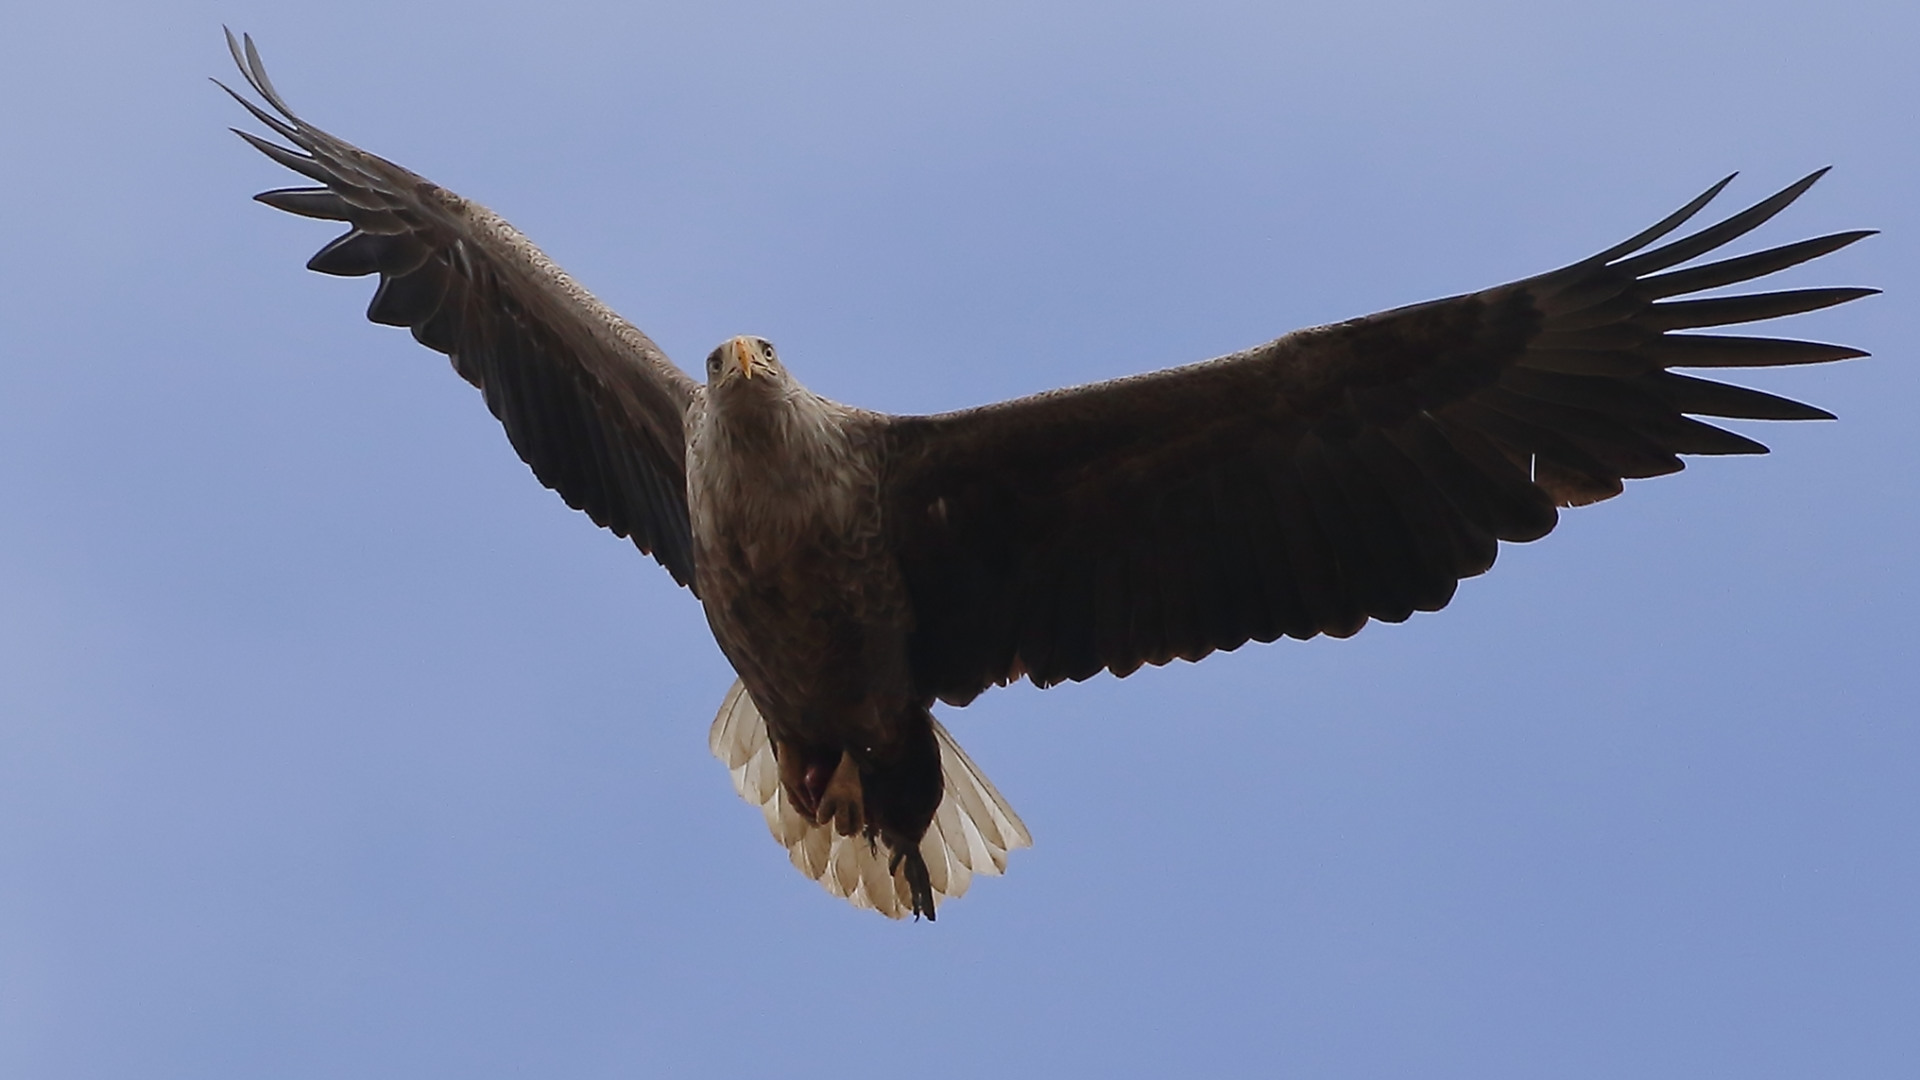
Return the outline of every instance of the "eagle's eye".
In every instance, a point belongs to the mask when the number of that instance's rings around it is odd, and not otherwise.
[[[774,360],[775,356],[775,352],[771,343],[763,340],[759,344],[759,348],[764,358],[770,362]]]

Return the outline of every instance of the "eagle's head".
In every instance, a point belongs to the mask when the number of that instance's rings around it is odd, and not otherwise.
[[[756,384],[768,391],[787,390],[791,381],[772,344],[763,338],[746,334],[729,339],[711,352],[706,360],[706,380],[710,390],[745,388]]]

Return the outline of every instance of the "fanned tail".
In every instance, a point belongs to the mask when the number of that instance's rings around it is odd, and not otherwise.
[[[728,768],[737,792],[760,810],[774,839],[787,848],[792,865],[835,895],[898,920],[912,912],[911,890],[903,867],[893,868],[885,844],[862,836],[839,836],[830,825],[816,825],[792,805],[778,779],[778,768],[764,721],[743,684],[736,680],[726,695],[710,731],[710,750]],[[1005,871],[1008,851],[1031,846],[1031,836],[1016,813],[937,719],[932,725],[940,751],[944,796],[919,846],[936,899],[964,896],[976,874],[999,875]]]

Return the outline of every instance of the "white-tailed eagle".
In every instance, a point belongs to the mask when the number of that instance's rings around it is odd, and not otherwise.
[[[700,599],[717,642],[739,676],[712,727],[711,745],[801,871],[863,907],[924,916],[1031,840],[1017,816],[930,713],[935,700],[961,706],[989,687],[1024,678],[1042,687],[1287,637],[1341,636],[1447,605],[1459,580],[1488,570],[1501,542],[1530,542],[1554,529],[1558,510],[1616,496],[1623,481],[1681,470],[1681,455],[1764,453],[1764,445],[1697,418],[1830,419],[1810,405],[1672,370],[1809,364],[1865,355],[1844,345],[1685,332],[1827,308],[1875,290],[1831,287],[1688,299],[1806,262],[1870,235],[1852,230],[1683,268],[1765,222],[1813,185],[1819,172],[1718,223],[1662,244],[1727,184],[1723,181],[1644,232],[1582,261],[1521,281],[1295,333],[1203,363],[934,416],[893,416],[835,403],[804,389],[765,339],[733,336],[711,353],[697,382],[491,211],[298,119],[271,85],[252,43],[229,39],[237,65],[269,109],[234,96],[292,148],[240,131],[262,153],[319,185],[260,193],[269,207],[350,226],[306,264],[319,273],[380,277],[367,315],[452,358],[542,484],[655,559]]]

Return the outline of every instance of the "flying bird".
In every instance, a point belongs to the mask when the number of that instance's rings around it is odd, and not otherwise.
[[[1866,355],[1840,344],[1683,332],[1815,311],[1877,290],[1818,288],[1697,298],[1831,253],[1871,234],[1852,230],[1696,264],[1797,200],[1825,169],[1715,224],[1664,243],[1724,188],[1730,176],[1644,232],[1588,258],[1525,280],[1289,334],[1216,360],[934,416],[894,416],[840,404],[806,390],[766,339],[735,335],[711,351],[696,381],[493,212],[300,120],[270,83],[253,42],[227,35],[236,64],[265,107],[227,90],[287,146],[235,129],[254,148],[319,185],[261,192],[256,199],[279,210],[350,226],[306,264],[321,274],[380,277],[367,318],[409,330],[476,388],[535,477],[598,524],[630,540],[700,600],[715,639],[738,675],[711,728],[710,745],[801,872],[861,907],[925,917],[1032,841],[1019,817],[930,712],[935,701],[962,706],[990,687],[1025,678],[1040,688],[1289,637],[1350,636],[1371,620],[1395,622],[1446,606],[1460,581],[1490,569],[1500,542],[1530,542],[1553,530],[1559,510],[1617,496],[1624,480],[1678,472],[1682,455],[1765,453],[1763,444],[1697,418],[1832,419],[1810,405],[1674,370],[1811,364]]]

